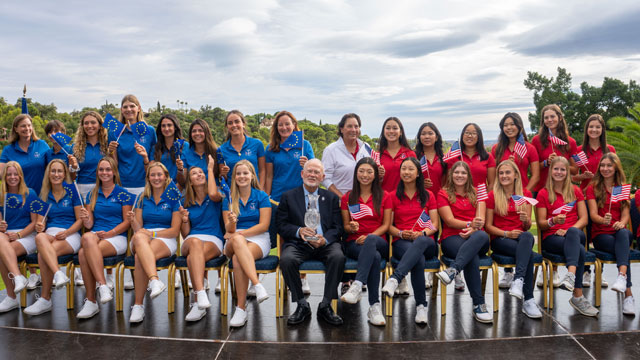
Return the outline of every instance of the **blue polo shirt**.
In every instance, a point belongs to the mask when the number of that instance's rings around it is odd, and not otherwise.
[[[17,199],[7,201],[6,210],[6,217],[3,213],[4,218],[7,223],[7,229],[16,230],[23,229],[31,223],[29,208],[27,206],[23,206],[23,199],[22,195],[14,194],[6,194],[12,198],[14,197]],[[25,199],[29,198],[29,196],[37,196],[36,192],[32,189],[29,189],[29,193]],[[4,205],[0,210],[3,211]]]
[[[93,145],[87,142],[85,149],[84,160],[78,163],[80,169],[77,175],[77,179],[76,179],[79,184],[95,184],[97,177],[96,172],[99,161],[105,156],[101,151],[100,146],[100,141]],[[72,147],[70,153],[73,154],[73,145]]]
[[[121,191],[117,190],[127,191],[116,184],[114,188],[108,197],[105,197],[102,189],[98,186],[98,196],[93,214],[94,218],[94,224],[92,230],[93,232],[102,231],[110,231],[123,222],[122,209],[122,204],[115,195]],[[93,188],[87,196],[86,201],[87,205],[91,201],[92,193],[97,188]],[[118,235],[126,235],[126,231]],[[134,198],[136,196],[130,195]]]
[[[179,203],[176,202],[173,206],[168,202],[162,199],[157,205],[153,199],[153,198],[144,197],[142,201],[143,227],[146,229],[152,229],[157,228],[166,229],[171,227],[173,213],[179,211]]]
[[[189,211],[189,218],[191,227],[190,234],[197,234],[212,235],[217,237],[222,240],[223,238],[223,231],[220,224],[222,206],[221,202],[215,202],[210,199],[207,195],[201,205],[196,203],[185,208]]]
[[[271,189],[271,199],[279,202],[282,194],[289,190],[303,185],[301,174],[302,168],[299,163],[299,158],[303,155],[309,159],[315,158],[311,144],[306,140],[303,141],[304,152],[302,153],[301,149],[289,149],[288,151],[281,148],[279,152],[275,152],[271,151],[269,146],[267,146],[266,155],[266,163],[273,163],[273,177]]]
[[[176,163],[172,159],[171,154],[171,150],[167,149],[165,145],[160,161],[166,167],[173,181],[177,183],[177,167]],[[183,151],[181,157],[182,158],[184,167],[188,169],[185,159],[185,151],[189,150],[189,146],[188,141],[184,143]],[[205,163],[204,172],[207,173],[206,168],[206,161]],[[155,148],[154,151],[155,153]]]
[[[47,163],[46,161],[47,153],[52,150],[44,140],[30,141],[27,152],[24,152],[19,146],[17,140],[15,143],[6,145],[3,149],[2,153],[0,156],[0,163],[5,163],[9,161],[15,161],[19,163],[23,171],[27,187],[34,189],[38,192],[42,186],[42,181]]]
[[[148,125],[147,133],[137,141],[130,129],[126,128],[118,141],[119,145],[117,149],[118,161],[118,168],[123,188],[128,188],[145,187],[145,174],[144,160],[135,150],[134,144],[138,142],[145,148],[150,162],[154,157],[153,147],[156,143],[156,137],[155,130],[152,126]],[[109,133],[109,141],[116,141],[118,134]]]
[[[56,159],[62,160],[68,167],[68,157],[66,153],[61,149],[58,153],[54,153],[55,149],[51,147],[49,152],[46,155],[46,162],[47,164],[53,160]],[[71,149],[71,147],[67,145],[63,148],[70,154],[72,154]]]
[[[200,155],[196,153],[195,148],[185,146],[182,155],[183,164],[185,169],[189,169],[194,166],[201,168],[205,174],[208,179],[207,160],[208,154]]]
[[[221,151],[226,165],[230,168],[228,178],[230,178],[236,163],[244,159],[252,163],[259,181],[259,177],[258,158],[265,156],[264,146],[260,140],[249,137],[245,135],[245,140],[240,152],[236,151],[231,145],[229,140],[222,144],[217,151]]]
[[[247,229],[258,224],[260,219],[260,208],[271,208],[269,197],[264,191],[252,188],[250,196],[245,205],[241,198],[239,202],[240,213],[236,227],[238,229]],[[223,201],[223,211],[230,211],[230,205],[226,197]]]
[[[72,198],[71,194],[67,194],[60,199],[61,200],[57,202],[52,192],[49,192],[47,199],[47,203],[51,205],[47,215],[47,228],[56,227],[67,229],[75,223],[76,219],[74,208],[76,206],[81,206],[80,198],[78,197]]]

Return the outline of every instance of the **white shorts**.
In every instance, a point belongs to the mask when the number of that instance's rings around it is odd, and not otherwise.
[[[161,240],[167,247],[170,251],[170,256],[174,255],[176,253],[177,249],[177,243],[176,238],[163,238],[157,237],[153,239],[156,239]],[[153,229],[147,229],[148,231],[155,232],[166,230],[165,228],[157,228]],[[134,253],[133,244],[131,241],[130,248],[133,254]]]
[[[77,232],[66,237],[66,239],[65,239],[69,245],[73,248],[73,254],[77,253],[81,246],[81,238],[80,234]],[[67,230],[67,229],[56,227],[51,227],[46,229],[46,234],[50,235],[55,237],[56,234],[63,231]]]
[[[16,241],[20,243],[24,248],[26,250],[26,254],[28,255],[36,252],[37,248],[36,247],[35,239],[36,233],[34,230],[32,233],[17,240]],[[16,233],[21,232],[24,230],[22,229],[18,229],[14,230],[8,230],[5,232],[12,232]]]
[[[271,248],[270,236],[268,231],[254,236],[249,237],[245,237],[247,241],[257,244],[261,249],[263,254],[262,258],[264,258],[268,256],[270,252]],[[242,230],[244,229],[238,229],[238,231]]]
[[[125,253],[127,249],[127,237],[123,235],[118,235],[113,237],[109,238],[103,240],[107,241],[116,249],[117,255],[121,255]],[[95,234],[95,232],[91,231],[91,232]]]
[[[215,244],[218,249],[218,250],[222,251],[223,247],[223,241],[217,237],[212,235],[200,234],[189,234],[183,242],[183,243],[182,247],[186,241],[190,238],[195,238],[199,239],[204,242],[211,242]]]
[[[82,198],[83,202],[84,202],[87,196],[91,190],[95,187],[95,183],[86,184],[82,184],[78,183],[78,189]]]
[[[128,187],[124,189],[135,196],[133,197],[136,197],[141,194],[144,190],[144,187]]]

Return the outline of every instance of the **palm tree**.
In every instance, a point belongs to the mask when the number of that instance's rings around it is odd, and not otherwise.
[[[608,132],[608,142],[616,148],[616,152],[622,163],[627,179],[632,184],[636,186],[640,185],[640,154],[638,150],[640,147],[640,103],[636,103],[634,107],[629,109],[630,117],[615,117],[608,120],[608,126],[612,130]]]

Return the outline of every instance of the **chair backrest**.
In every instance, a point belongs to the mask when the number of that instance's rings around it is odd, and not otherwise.
[[[635,239],[639,238],[638,237],[637,231],[639,226],[640,226],[640,212],[639,212],[637,207],[635,198],[632,198],[630,204],[630,219],[632,228],[631,230]]]
[[[272,249],[276,247],[280,248],[279,247],[280,245],[279,234],[277,234],[275,240],[275,244],[272,240],[271,245],[271,247]],[[270,199],[271,204],[277,206],[275,207],[279,206],[279,202],[276,201],[272,199]],[[274,238],[270,236],[271,239],[275,239]],[[274,218],[272,213],[272,219]],[[274,211],[273,209],[272,207],[272,211]],[[276,230],[277,232],[277,228],[276,226]],[[279,252],[278,255],[279,257]]]

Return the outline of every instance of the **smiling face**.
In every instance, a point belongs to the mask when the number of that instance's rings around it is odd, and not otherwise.
[[[64,166],[62,163],[58,162],[52,162],[49,171],[49,179],[51,184],[54,185],[58,185],[62,184],[65,179],[65,175],[66,175]]]
[[[400,176],[403,183],[408,184],[414,183],[419,176],[418,169],[412,161],[404,161],[401,165],[400,172]]]
[[[137,122],[137,117],[139,112],[139,108],[135,103],[128,101],[124,101],[121,107],[121,112],[125,120],[129,122],[129,123],[133,123]]]
[[[7,166],[6,171],[5,180],[9,188],[16,188],[19,186],[21,179],[16,167],[12,166]]]
[[[364,164],[360,165],[357,170],[357,179],[360,184],[366,186],[368,186],[372,184],[374,180],[375,176],[375,171],[373,167],[369,164]]]
[[[226,121],[226,125],[228,133],[232,136],[244,135],[244,123],[242,119],[238,114],[232,113],[227,117]]]
[[[251,186],[251,181],[253,176],[249,168],[245,164],[241,164],[234,167],[236,185],[240,188],[245,188]]]
[[[388,121],[387,121],[384,127],[384,135],[386,139],[389,143],[394,142],[398,142],[400,138],[401,134],[400,127],[398,123],[394,120],[390,120]]]
[[[428,148],[434,146],[437,140],[437,135],[434,130],[429,127],[430,126],[425,126],[422,130],[420,134],[420,141],[424,147]]]
[[[114,184],[114,173],[110,163],[107,161],[103,160],[98,163],[97,172],[99,178],[103,186],[108,186]]]
[[[27,118],[24,118],[24,119],[20,121],[16,124],[15,129],[16,132],[22,140],[30,140],[32,136],[33,130],[31,120]]]
[[[82,123],[82,127],[87,137],[92,137],[97,135],[101,125],[100,124],[97,118],[91,115],[88,115],[83,118]]]
[[[593,120],[589,122],[587,129],[587,134],[590,139],[599,139],[602,134],[602,126],[599,121],[595,120]]]
[[[193,167],[189,172],[189,179],[192,185],[194,186],[198,186],[206,184],[206,177],[204,172],[201,168],[197,167]]]
[[[519,135],[520,131],[516,125],[514,120],[512,118],[508,118],[504,120],[503,127],[502,129],[507,138],[511,139],[515,138]]]
[[[613,178],[615,174],[615,169],[616,171],[615,165],[611,160],[607,158],[603,158],[600,163],[599,168],[599,170],[603,178],[607,179],[609,178]]]
[[[287,115],[284,115],[278,118],[277,127],[278,134],[280,135],[280,138],[284,140],[290,136],[294,130],[295,127],[291,118]]]
[[[302,171],[302,176],[303,182],[307,187],[312,188],[317,188],[324,179],[324,172],[323,168],[322,163],[318,161],[310,160],[305,165]]]
[[[553,180],[557,182],[562,182],[566,179],[568,172],[568,170],[566,166],[563,162],[555,162],[552,166],[551,171],[551,175]]]
[[[511,166],[507,164],[500,166],[498,170],[498,179],[500,183],[503,187],[505,187],[513,185],[517,176],[517,174]]]
[[[194,143],[197,144],[201,144],[204,142],[205,138],[205,133],[203,129],[200,125],[194,125],[191,130],[191,137]]]
[[[151,186],[154,190],[159,190],[163,191],[165,187],[166,180],[166,176],[164,170],[159,166],[152,166],[149,172],[149,182]]]
[[[463,166],[458,166],[453,169],[452,178],[453,184],[457,186],[465,186],[468,180],[469,176],[467,171],[466,170]]]
[[[358,123],[357,119],[352,117],[347,119],[343,128],[339,129],[342,135],[343,140],[350,141],[355,141],[360,135],[360,127]]]
[[[559,122],[559,118],[557,113],[553,110],[546,110],[543,114],[543,118],[544,124],[549,130],[553,132],[557,129]]]
[[[174,124],[172,120],[168,118],[164,118],[160,124],[161,130],[162,135],[166,138],[174,137],[175,133],[175,128]]]
[[[478,132],[476,128],[472,125],[467,125],[463,131],[463,143],[466,147],[471,148],[475,148],[476,145],[478,141]]]

